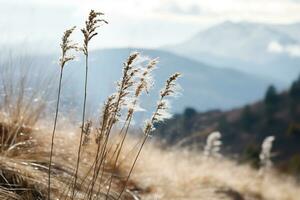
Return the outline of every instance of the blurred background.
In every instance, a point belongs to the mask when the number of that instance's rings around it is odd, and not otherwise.
[[[12,0],[8,1],[0,0],[0,49],[2,65],[19,66],[21,59],[23,64],[34,66],[43,72],[35,72],[36,78],[49,73],[58,78],[59,69],[57,63],[59,56],[59,43],[63,32],[74,25],[78,25],[78,29],[84,26],[84,20],[91,8],[105,13],[105,19],[110,23],[99,30],[99,36],[92,43],[90,78],[88,99],[90,111],[98,108],[113,90],[121,74],[122,64],[131,51],[137,51],[152,58],[159,57],[159,68],[155,72],[156,85],[149,96],[144,97],[143,106],[150,109],[167,77],[175,71],[182,72],[183,76],[179,83],[183,89],[181,97],[174,102],[172,110],[174,117],[163,124],[157,125],[157,133],[168,144],[192,145],[200,146],[209,132],[219,129],[224,135],[225,151],[233,155],[240,154],[239,159],[257,166],[261,141],[268,135],[276,135],[275,147],[276,153],[275,160],[279,169],[300,176],[300,81],[299,77],[300,71],[300,1],[296,0],[188,0],[184,1],[176,0],[60,0]],[[65,109],[76,104],[81,110],[81,100],[83,76],[84,71],[82,58],[80,57],[66,68],[65,95],[64,101]],[[78,30],[73,39],[81,43],[83,37]],[[13,58],[19,57],[18,62]]]

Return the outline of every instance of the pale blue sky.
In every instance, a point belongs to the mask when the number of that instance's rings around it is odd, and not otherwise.
[[[99,30],[101,37],[94,44],[94,48],[113,47],[126,47],[130,46],[141,47],[157,47],[172,43],[177,43],[183,41],[194,34],[201,29],[226,20],[237,21],[248,21],[270,23],[289,23],[300,22],[300,5],[299,1],[291,0],[184,0],[83,0],[0,0],[0,44],[9,46],[21,44],[30,48],[42,49],[53,52],[57,48],[57,44],[64,29],[76,25],[81,27],[88,12],[91,8],[106,13],[106,18],[110,24]],[[76,38],[80,38],[79,32]]]

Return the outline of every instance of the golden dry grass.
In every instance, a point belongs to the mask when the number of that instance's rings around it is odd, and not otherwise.
[[[1,186],[0,191],[0,195],[7,196],[7,199],[46,199],[48,183],[48,168],[51,140],[51,131],[44,129],[32,129],[26,133],[21,133],[27,135],[26,139],[22,139],[23,143],[8,151],[3,152],[0,156],[0,167],[1,175],[0,182]],[[71,199],[70,185],[73,180],[77,158],[77,146],[73,145],[79,142],[79,129],[76,134],[71,131],[64,130],[63,132],[59,131],[55,145],[54,152],[52,170],[51,195],[51,199]],[[92,179],[91,174],[86,177],[96,154],[96,145],[90,144],[83,148],[82,158],[78,173],[78,184],[76,188],[76,199],[86,199],[86,191]],[[110,158],[108,155],[107,162],[104,166],[105,168],[102,182],[98,181],[95,186],[95,193],[97,193],[98,188],[101,187],[99,199],[106,199],[107,184],[108,180],[113,172],[111,163],[109,163]],[[109,195],[110,199],[115,199],[124,183],[117,177],[113,184]],[[121,199],[132,199],[132,194],[125,192]],[[116,175],[121,176],[120,172],[115,171]]]
[[[231,200],[298,200],[300,193],[300,186],[294,181],[292,177],[288,177],[278,174],[274,171],[270,171],[263,176],[259,175],[258,171],[246,165],[239,165],[234,161],[224,158],[219,159],[213,158],[208,159],[203,156],[201,152],[193,151],[182,149],[162,149],[157,144],[153,143],[146,146],[140,160],[132,179],[139,187],[151,192],[142,195],[143,199],[158,199],[169,200],[173,199],[216,200],[226,199]],[[126,169],[125,165],[122,169]]]
[[[213,158],[207,159],[199,152],[182,149],[163,149],[154,142],[146,145],[126,189],[123,199],[142,199],[153,200],[157,199],[168,200],[178,199],[217,200],[225,199],[232,200],[237,200],[241,199],[250,200],[297,200],[300,194],[300,188],[291,177],[286,177],[275,172],[271,171],[264,176],[260,176],[257,170],[255,170],[246,165],[237,165],[235,162],[225,158],[217,159]],[[44,199],[47,192],[47,167],[49,155],[50,139],[50,131],[46,129],[37,129],[31,132],[32,145],[25,150],[15,152],[9,155],[2,155],[0,158],[0,164],[2,175],[11,183],[20,184],[23,188],[15,187],[20,191],[8,190],[7,187],[0,188],[0,195],[7,197],[7,199],[33,199],[30,197]],[[78,127],[71,129],[57,132],[57,140],[55,147],[53,163],[54,172],[52,180],[52,193],[53,199],[58,198],[65,192],[75,165],[77,152],[74,143],[78,142],[79,138],[75,131]],[[111,191],[112,200],[116,196],[122,185],[122,181],[126,176],[137,151],[134,147],[141,141],[136,138],[129,138],[121,153],[120,160],[118,167],[114,172],[116,176]],[[94,145],[90,144],[83,151],[82,159],[79,171],[78,182],[81,183],[83,178],[88,170],[96,152]],[[89,182],[89,181],[77,188],[78,195],[76,199],[84,199],[85,188]],[[104,179],[108,180],[112,171],[112,164],[107,162]],[[106,188],[105,185],[109,182],[104,180],[102,190],[104,200]],[[114,141],[117,136],[113,136]],[[90,176],[87,180],[91,180]]]

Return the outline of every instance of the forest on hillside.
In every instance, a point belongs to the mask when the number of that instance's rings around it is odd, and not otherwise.
[[[266,137],[271,135],[275,136],[273,159],[277,168],[281,171],[298,175],[298,177],[300,173],[300,77],[293,82],[289,89],[279,93],[276,88],[272,85],[267,89],[264,99],[255,103],[246,105],[244,107],[235,109],[229,111],[213,110],[205,112],[198,112],[192,108],[186,108],[183,114],[177,114],[171,119],[157,125],[156,132],[168,145],[191,146],[202,149],[207,135],[213,131],[220,131],[222,134],[222,139],[223,143],[221,152],[232,157],[237,157],[242,162],[250,162],[254,168],[259,166],[259,155],[261,143]]]

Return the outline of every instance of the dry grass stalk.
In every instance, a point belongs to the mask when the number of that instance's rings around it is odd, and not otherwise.
[[[55,134],[57,123],[59,108],[61,92],[63,74],[63,70],[65,66],[67,63],[75,58],[73,55],[69,55],[70,50],[77,50],[77,44],[74,44],[70,39],[71,34],[72,34],[75,29],[75,26],[70,29],[66,30],[63,35],[61,45],[61,52],[62,54],[60,60],[59,58],[60,72],[60,76],[59,81],[57,98],[55,115],[53,129],[51,141],[51,145],[49,162],[48,183],[48,199],[50,200],[51,198],[51,168],[53,153],[54,142]]]
[[[88,78],[88,72],[89,66],[88,68],[89,47],[89,43],[93,37],[97,35],[96,29],[100,26],[102,22],[107,23],[108,22],[100,18],[103,14],[104,13],[96,12],[92,9],[89,14],[88,20],[85,23],[85,28],[81,29],[82,34],[83,32],[84,39],[83,46],[82,50],[85,56],[85,73],[84,94],[83,108],[82,115],[82,123],[81,128],[80,141],[78,147],[78,153],[76,166],[75,173],[74,182],[72,192],[72,199],[74,199],[75,195],[75,188],[77,184],[77,176],[80,163],[81,150],[84,132],[85,123],[86,105],[87,92]]]

